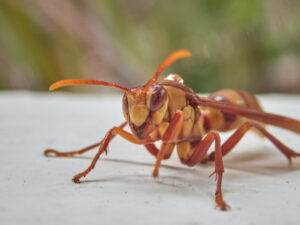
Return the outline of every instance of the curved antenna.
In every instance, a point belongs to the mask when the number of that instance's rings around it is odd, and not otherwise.
[[[94,80],[89,80],[75,79],[71,79],[69,80],[63,80],[56,82],[49,87],[50,92],[51,91],[64,86],[79,85],[97,85],[108,86],[116,88],[124,91],[128,93],[131,93],[130,89],[127,88],[117,84],[113,83],[106,82],[102,81]]]
[[[191,57],[191,53],[189,51],[182,49],[183,50],[179,50],[175,51],[168,56],[160,65],[157,70],[155,74],[147,83],[144,88],[144,92],[146,92],[149,88],[158,78],[162,71],[170,65],[177,60],[181,58]]]

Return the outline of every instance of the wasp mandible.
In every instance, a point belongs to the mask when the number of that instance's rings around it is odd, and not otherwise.
[[[291,164],[292,157],[299,157],[300,154],[287,147],[265,129],[266,124],[277,126],[300,134],[300,121],[282,116],[264,112],[257,99],[252,95],[245,91],[229,90],[229,89],[218,91],[207,97],[199,97],[189,88],[183,84],[183,80],[178,74],[172,74],[161,80],[157,79],[164,69],[180,58],[190,57],[191,53],[186,50],[177,50],[169,55],[158,68],[156,72],[145,85],[129,89],[118,84],[95,80],[82,80],[76,79],[59,81],[50,86],[50,91],[64,86],[75,85],[99,85],[113,87],[124,91],[123,102],[123,111],[125,122],[109,130],[104,138],[98,143],[76,151],[62,152],[52,149],[45,150],[44,154],[47,156],[52,154],[59,157],[72,156],[86,152],[98,146],[98,151],[87,169],[73,177],[73,182],[80,183],[80,179],[88,174],[95,166],[101,154],[107,151],[110,141],[117,135],[135,144],[143,145],[156,159],[152,177],[158,177],[161,160],[170,158],[175,146],[181,163],[191,167],[201,162],[215,161],[215,170],[211,175],[216,175],[217,185],[215,196],[216,205],[224,211],[229,207],[223,199],[222,194],[222,177],[224,170],[222,157],[230,152],[248,130],[254,130],[271,141],[287,158]],[[235,129],[234,133],[222,145],[219,132],[225,132]],[[208,155],[208,149],[214,143],[216,150]],[[132,132],[131,134],[123,129],[128,124]],[[154,143],[158,141],[161,141],[159,149]]]

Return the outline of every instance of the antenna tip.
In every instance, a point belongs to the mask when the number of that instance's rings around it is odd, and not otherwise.
[[[187,57],[191,57],[192,55],[190,51],[183,49],[179,51],[181,51],[183,53],[181,54]]]
[[[52,84],[49,88],[49,91],[52,91],[56,89],[55,84],[56,83]]]
[[[180,49],[175,51],[170,55],[176,55],[178,59],[181,58],[191,57],[192,56],[191,52],[185,49]]]

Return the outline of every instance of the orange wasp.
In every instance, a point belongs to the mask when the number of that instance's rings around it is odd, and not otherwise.
[[[76,85],[98,85],[114,87],[125,92],[123,99],[123,113],[126,121],[120,125],[112,128],[100,142],[77,151],[62,152],[52,149],[45,150],[44,154],[47,156],[52,154],[59,157],[72,156],[86,152],[98,146],[98,151],[87,169],[73,177],[73,182],[80,183],[80,179],[85,176],[93,169],[102,153],[106,152],[110,142],[117,134],[135,144],[144,145],[149,152],[156,158],[155,166],[153,172],[153,177],[157,177],[162,160],[170,157],[176,145],[180,162],[188,166],[193,166],[201,162],[215,161],[215,170],[211,175],[216,174],[217,185],[215,200],[218,207],[223,210],[229,209],[222,196],[222,177],[224,170],[222,157],[228,153],[236,145],[246,132],[253,129],[261,135],[267,138],[286,156],[290,163],[292,158],[300,155],[283,144],[266,130],[264,124],[268,124],[283,128],[300,134],[300,121],[282,116],[264,112],[256,98],[245,91],[227,90],[218,91],[207,97],[199,97],[189,88],[183,84],[182,78],[178,75],[170,75],[165,79],[157,80],[163,70],[178,59],[192,56],[188,50],[177,50],[168,56],[158,68],[155,74],[145,85],[129,89],[120,85],[96,80],[64,80],[54,83],[49,90],[53,90],[63,86]],[[228,131],[237,129],[222,145],[219,133]],[[214,152],[207,154],[209,148],[214,141],[215,148]],[[131,134],[123,129],[128,124],[132,132]],[[159,148],[153,143],[161,141]]]

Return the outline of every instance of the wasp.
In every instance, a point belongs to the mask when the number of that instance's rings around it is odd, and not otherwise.
[[[86,176],[95,166],[100,156],[105,153],[111,140],[117,135],[135,144],[142,145],[154,156],[156,160],[152,176],[157,178],[162,160],[169,159],[176,145],[179,160],[184,164],[191,167],[203,162],[214,161],[215,168],[212,174],[216,176],[217,186],[215,194],[216,205],[222,210],[227,210],[229,207],[224,200],[222,194],[222,178],[224,169],[222,157],[229,153],[242,138],[247,131],[253,130],[269,140],[286,156],[290,163],[293,157],[300,157],[300,154],[286,146],[266,130],[265,125],[273,125],[300,134],[300,121],[282,116],[264,112],[256,97],[245,91],[231,90],[227,89],[218,91],[206,97],[199,97],[188,87],[183,84],[183,80],[178,74],[172,74],[164,79],[158,79],[163,70],[179,59],[192,56],[190,52],[182,49],[172,53],[161,63],[156,72],[145,85],[129,89],[118,84],[95,80],[85,80],[75,79],[59,81],[50,86],[50,90],[71,85],[99,85],[112,87],[124,91],[122,106],[125,121],[120,126],[115,126],[107,132],[105,137],[98,143],[76,151],[62,152],[52,149],[45,150],[44,155],[49,156],[66,157],[84,153],[95,148],[99,148],[88,168],[82,172],[77,174],[73,178],[73,182],[80,183],[80,179]],[[231,136],[222,145],[219,132],[225,132],[235,130]],[[208,150],[214,142],[214,152],[208,154]],[[131,133],[124,130],[125,125],[130,127]],[[154,144],[159,141],[160,147]]]

